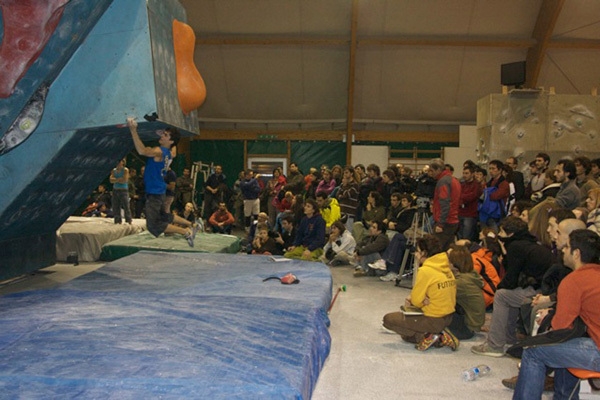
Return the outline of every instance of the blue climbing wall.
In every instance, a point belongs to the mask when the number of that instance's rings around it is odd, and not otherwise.
[[[167,125],[175,126],[190,134],[198,132],[197,113],[183,114],[178,104],[171,28],[173,19],[186,21],[185,12],[177,0],[71,0],[67,5],[57,28],[39,57],[18,84],[12,96],[0,100],[0,135],[4,135],[40,85],[50,84],[42,120],[31,136],[21,144],[0,157],[0,247],[3,254],[0,258],[0,280],[51,265],[55,262],[55,231],[97,185],[108,175],[119,159],[133,149],[133,144],[124,122],[127,116],[137,116],[142,139],[155,139],[154,131]],[[145,122],[143,116],[155,112],[159,115],[159,121]]]

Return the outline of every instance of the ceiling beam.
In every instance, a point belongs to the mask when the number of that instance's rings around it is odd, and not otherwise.
[[[441,47],[471,47],[494,48],[517,48],[530,49],[536,46],[537,42],[534,38],[526,39],[485,38],[463,37],[452,37],[446,38],[430,37],[356,37],[356,47],[386,46]],[[278,36],[245,37],[229,36],[209,36],[201,37],[197,35],[196,46],[222,45],[255,46],[332,46],[345,47],[351,45],[352,40],[341,37],[300,37]],[[553,40],[547,39],[546,48],[596,50],[600,49],[600,40],[568,39]]]
[[[337,141],[342,142],[346,133],[345,131],[332,131],[328,130],[316,131],[288,130],[275,131],[253,130],[231,130],[201,129],[199,134],[191,138],[192,141],[199,140],[263,140],[286,141]],[[455,132],[416,131],[398,132],[364,131],[354,131],[354,141],[395,142],[412,142],[419,143],[439,142],[459,142],[459,133]]]
[[[356,39],[350,38],[336,36],[288,36],[270,35],[248,36],[217,35],[206,36],[196,32],[196,45],[229,45],[280,46],[350,46],[355,39],[357,46],[429,46],[480,47],[517,48],[528,48],[534,45],[535,41],[531,39],[497,38],[481,37],[416,37],[397,37],[367,36],[359,37],[355,30]]]
[[[528,49],[526,60],[526,87],[532,88],[536,87],[543,61],[557,20],[564,4],[565,0],[543,0],[541,5],[533,32],[532,37],[536,42],[534,46]]]

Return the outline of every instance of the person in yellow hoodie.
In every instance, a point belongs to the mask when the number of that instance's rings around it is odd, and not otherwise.
[[[328,197],[328,194],[324,191],[318,191],[316,194],[316,201],[319,208],[319,212],[325,221],[326,225],[326,232],[329,233],[332,224],[341,218],[341,213],[339,204],[337,199]]]
[[[404,311],[388,313],[383,317],[383,328],[401,335],[403,340],[416,344],[417,350],[424,351],[434,345],[438,347],[448,346],[454,351],[459,347],[459,341],[447,328],[451,323],[456,303],[456,282],[450,266],[447,254],[443,251],[439,240],[430,234],[418,239],[416,243],[415,259],[420,266],[417,274],[416,281],[410,295],[405,299]],[[409,310],[421,309],[422,314],[417,315]]]

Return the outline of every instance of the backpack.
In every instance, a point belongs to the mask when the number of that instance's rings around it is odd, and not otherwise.
[[[479,218],[481,222],[486,223],[490,219],[499,219],[503,217],[504,208],[501,200],[491,200],[490,195],[496,191],[499,187],[494,186],[490,187],[484,188],[483,193],[483,202],[480,202],[478,205]]]
[[[488,257],[490,252],[483,248],[480,249],[472,253],[472,256],[474,268],[482,277],[484,281],[483,294],[486,307],[490,306],[493,302],[494,296],[497,289],[497,286],[501,280],[497,273],[496,269]]]

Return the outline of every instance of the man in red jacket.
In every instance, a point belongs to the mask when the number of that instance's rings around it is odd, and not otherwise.
[[[432,206],[433,216],[435,224],[434,229],[434,235],[438,237],[443,249],[446,250],[453,241],[459,225],[458,212],[460,203],[461,187],[460,182],[452,176],[451,172],[445,168],[445,164],[443,160],[438,158],[431,161],[429,165],[433,178],[437,180]]]
[[[477,225],[478,213],[477,209],[479,197],[483,194],[483,189],[480,183],[474,179],[474,168],[471,166],[465,166],[463,169],[463,180],[461,184],[460,207],[458,211],[459,222],[459,226],[457,235],[459,239],[466,239],[472,242],[477,242]]]

